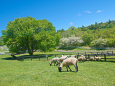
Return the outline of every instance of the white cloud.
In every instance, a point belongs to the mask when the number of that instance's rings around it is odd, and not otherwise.
[[[89,14],[93,13],[89,10],[86,10],[85,13]]]
[[[97,10],[96,13],[101,13],[103,11],[101,10]]]
[[[68,24],[72,26],[73,24],[73,22],[71,22]]]

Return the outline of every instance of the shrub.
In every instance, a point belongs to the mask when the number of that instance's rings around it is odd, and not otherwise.
[[[107,40],[102,38],[100,38],[91,42],[91,47],[95,47],[97,49],[104,49],[105,47],[106,45],[107,47]]]
[[[115,47],[115,39],[108,39],[107,43],[107,47]]]
[[[83,43],[83,39],[82,41],[81,37],[77,37],[73,36],[72,37],[64,38],[63,37],[60,41],[60,46],[61,48],[68,47],[74,47],[81,46]]]

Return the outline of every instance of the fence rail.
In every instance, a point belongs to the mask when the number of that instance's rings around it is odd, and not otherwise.
[[[107,51],[105,52],[80,52],[76,53],[72,54],[74,53],[70,54],[71,53],[67,54],[50,54],[44,55],[46,54],[39,54],[46,58],[46,60],[49,60],[49,57],[52,56],[56,57],[57,56],[58,57],[60,55],[69,55],[67,56],[75,55],[77,59],[78,58],[80,57],[78,56],[85,55],[87,59],[91,57],[92,56],[101,56],[105,57],[101,59],[104,59],[105,62],[107,59],[115,59],[115,57],[113,58],[107,58],[107,56],[115,56],[115,51]],[[40,61],[41,57],[35,56],[31,56],[31,61],[33,58],[34,57],[38,57],[39,62]]]
[[[34,58],[37,58],[40,62],[41,58],[47,58],[44,60],[49,60],[49,57],[53,56],[54,57],[58,57],[62,55],[69,55],[67,56],[75,55],[76,58],[79,58],[79,56],[83,55],[87,58],[85,59],[88,59],[92,56],[101,56],[105,57],[101,59],[104,59],[105,62],[107,59],[115,59],[115,57],[113,58],[107,58],[107,56],[115,56],[115,51],[105,51],[107,52],[101,51],[103,52],[77,52],[65,54],[42,54],[30,56],[26,55],[28,56],[23,56],[19,57],[24,59],[23,60],[25,59],[23,58],[30,58],[32,62],[33,57]],[[12,55],[11,55],[15,60],[16,58],[16,56]],[[18,58],[18,59],[19,59],[19,58]]]

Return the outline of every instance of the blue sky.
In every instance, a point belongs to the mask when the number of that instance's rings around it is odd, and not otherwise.
[[[115,0],[0,0],[0,36],[2,35],[1,30],[5,30],[7,25],[9,21],[13,21],[16,18],[31,16],[37,19],[46,19],[53,23],[53,24],[56,28],[56,30],[58,30],[64,28],[65,30],[69,28],[71,26],[79,27],[83,25],[86,26],[92,24],[93,24],[96,22],[105,22],[109,20],[109,19],[114,20],[115,20]]]

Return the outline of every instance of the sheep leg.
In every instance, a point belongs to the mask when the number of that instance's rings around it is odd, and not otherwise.
[[[68,71],[68,67],[66,65],[67,73]]]
[[[51,61],[50,66],[52,66],[52,62]]]
[[[77,62],[75,66],[76,71],[77,73],[78,69]]]
[[[69,66],[67,67],[71,70],[69,71],[72,71]]]
[[[56,63],[56,67],[58,64],[59,63]]]
[[[60,63],[56,62],[56,66]]]
[[[78,70],[78,66],[76,66],[76,73]]]

